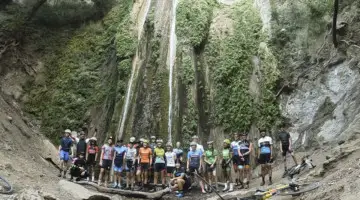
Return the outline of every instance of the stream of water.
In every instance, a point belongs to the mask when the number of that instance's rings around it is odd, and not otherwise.
[[[176,58],[176,46],[177,40],[175,31],[176,23],[176,13],[177,1],[179,0],[173,0],[171,20],[169,48],[169,98],[168,119],[168,142],[171,143],[172,141],[172,118],[173,90],[173,69],[175,64]]]
[[[132,88],[133,83],[138,70],[137,69],[137,64],[139,59],[138,56],[138,52],[137,52],[133,60],[132,65],[131,76],[129,80],[128,85],[125,103],[123,109],[122,117],[119,119],[118,134],[118,138],[122,138],[124,130],[127,114],[129,109],[129,105],[131,100]],[[147,0],[145,6],[145,10],[138,26],[138,41],[140,41],[144,25],[151,6],[151,0]]]

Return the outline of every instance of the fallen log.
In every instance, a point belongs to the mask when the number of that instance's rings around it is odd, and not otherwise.
[[[123,190],[119,189],[107,188],[100,186],[99,187],[96,183],[85,181],[79,181],[75,183],[77,183],[81,185],[88,185],[93,187],[99,192],[107,193],[112,194],[118,194],[122,196],[135,198],[152,199],[160,199],[166,194],[170,193],[171,190],[168,188],[155,192],[151,193],[136,191]]]

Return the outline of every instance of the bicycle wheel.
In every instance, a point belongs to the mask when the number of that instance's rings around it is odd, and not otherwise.
[[[0,193],[5,194],[12,194],[13,192],[13,188],[11,184],[6,180],[0,176]]]
[[[320,182],[313,182],[315,183],[311,183],[303,184],[299,185],[299,190],[295,191],[287,190],[282,191],[277,195],[282,196],[290,196],[288,195],[295,196],[299,196],[301,194],[317,189],[319,186],[320,188]]]

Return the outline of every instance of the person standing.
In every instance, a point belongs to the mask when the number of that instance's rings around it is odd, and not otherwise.
[[[284,175],[286,174],[287,170],[287,164],[286,157],[288,153],[291,155],[296,166],[297,165],[298,165],[297,161],[295,157],[294,152],[292,148],[292,142],[290,134],[286,131],[284,126],[283,125],[280,129],[280,131],[278,134],[278,138],[280,142],[280,149],[283,157],[284,163]]]
[[[84,157],[88,156],[86,155],[87,151],[86,153],[87,147],[87,143],[85,139],[85,132],[83,131],[80,132],[80,136],[77,140],[76,138],[77,145],[76,143],[76,156],[78,157],[80,153],[82,153],[86,156]]]
[[[225,182],[225,186],[223,190],[223,192],[229,190],[229,192],[232,192],[233,190],[233,182],[232,184],[230,161],[231,163],[230,149],[230,145],[231,143],[229,139],[225,139],[224,141],[222,155],[221,159],[222,167],[222,171],[224,176]]]
[[[100,163],[99,163],[101,168],[100,171],[98,183],[99,187],[101,184],[101,182],[104,175],[104,186],[107,187],[108,182],[108,178],[110,174],[110,172],[112,165],[114,153],[114,149],[112,137],[110,136],[108,139],[107,143],[102,146],[101,150],[102,150],[100,158]]]
[[[70,138],[71,130],[67,129],[66,129],[63,137],[61,138],[59,148],[60,166],[60,172],[58,176],[59,177],[61,177],[63,171],[63,178],[66,178],[66,174],[68,169],[68,162],[70,159],[70,152],[73,144],[73,140]]]
[[[239,163],[240,175],[240,182],[245,189],[248,189],[249,187],[249,182],[251,178],[250,158],[250,153],[252,152],[252,148],[253,148],[252,144],[247,138],[248,134],[246,132],[242,132],[240,140],[239,145],[240,165]]]
[[[177,159],[176,154],[172,149],[172,145],[171,143],[167,143],[166,148],[165,159],[166,157],[166,170],[168,179],[173,178],[173,173],[175,169],[176,165],[176,160]],[[181,163],[179,162],[177,162],[177,163]]]
[[[202,154],[204,154],[204,150],[203,145],[199,144],[199,140],[198,136],[194,135],[192,138],[193,141],[191,142],[195,142],[197,145],[196,146],[196,150],[198,150],[202,152]],[[192,149],[190,145],[189,151],[193,150]]]
[[[125,156],[126,162],[126,178],[127,176],[126,183],[126,190],[134,189],[135,175],[135,164],[137,153],[137,151],[135,147],[134,146],[135,138],[134,140],[130,140],[129,146],[127,148]],[[131,185],[131,189],[130,187]]]
[[[139,158],[138,160],[140,168],[140,174],[138,174],[138,180],[142,180],[142,184],[145,185],[147,185],[148,181],[148,173],[149,167],[151,163],[152,157],[152,153],[151,149],[148,145],[149,141],[145,140],[143,142],[143,148],[142,146],[139,150]],[[142,177],[143,179],[140,178]]]
[[[120,188],[121,190],[121,174],[123,170],[124,168],[125,170],[125,160],[127,148],[123,145],[123,140],[117,140],[117,143],[114,149],[115,154],[113,164],[114,162],[114,167],[113,169],[115,174],[113,175],[115,176],[114,183],[114,188]]]
[[[206,144],[208,144],[208,147],[206,151],[205,152],[205,156],[204,161],[206,164],[206,170],[208,178],[208,182],[210,186],[208,189],[209,192],[212,192],[211,186],[212,186],[213,181],[215,181],[216,187],[217,190],[218,188],[216,178],[216,165],[218,153],[216,149],[214,149],[213,142],[214,141],[210,141]],[[206,187],[205,190],[207,189]]]
[[[176,142],[176,148],[173,149],[173,151],[176,155],[176,158],[175,163],[178,163],[183,164],[183,149],[181,148],[181,144],[178,140],[178,142]]]
[[[154,156],[155,160],[154,165],[154,182],[155,188],[157,185],[159,174],[160,172],[161,182],[164,187],[165,183],[165,162],[165,151],[163,147],[162,146],[163,141],[160,139],[158,139],[156,148],[154,150]]]
[[[91,181],[94,182],[95,180],[95,169],[96,161],[98,157],[99,148],[98,147],[96,141],[97,141],[96,137],[93,137],[89,139],[89,144],[87,148],[87,151],[86,158],[89,174],[90,176],[91,174]],[[87,179],[89,180],[89,176]]]
[[[239,137],[239,133],[235,132],[234,134],[233,132],[233,141],[232,141],[230,146],[231,148],[231,154],[233,165],[233,167],[235,174],[233,177],[235,177],[235,184],[238,185],[239,183],[240,177],[239,177],[240,175],[238,166],[240,162],[239,149],[239,142],[240,138]]]
[[[263,128],[261,131],[260,129],[260,134],[261,138],[258,141],[258,145],[259,149],[258,154],[258,162],[261,166],[261,172],[262,182],[260,186],[264,186],[265,184],[265,178],[266,174],[269,174],[269,185],[272,185],[272,167],[271,169],[272,155],[273,150],[272,143],[272,138],[266,135],[266,132]]]
[[[199,145],[195,142],[192,142],[190,143],[191,151],[188,152],[187,157],[187,171],[194,174],[195,173],[200,176],[201,176],[201,173],[203,165],[203,158],[202,160],[203,154],[201,150],[197,150],[197,145]],[[206,194],[206,190],[205,192],[204,187],[202,180],[200,179],[196,176],[197,182],[199,182],[201,189],[203,194]]]

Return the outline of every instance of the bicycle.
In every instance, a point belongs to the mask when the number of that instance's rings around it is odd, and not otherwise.
[[[0,176],[0,193],[3,194],[12,194],[13,192],[13,188],[12,186],[7,180]]]
[[[304,184],[294,184],[296,183],[283,184],[277,185],[275,188],[271,188],[267,190],[257,190],[253,195],[245,197],[237,198],[237,200],[267,200],[274,196],[278,195],[281,196],[299,196],[299,195],[316,189],[320,186],[320,182],[312,182],[314,183]]]
[[[310,169],[312,169],[316,167],[317,166],[312,163],[312,159],[308,156],[304,156],[301,160],[301,164],[296,166],[294,166],[289,169],[283,174],[283,178],[288,177],[291,179],[293,179],[294,176],[300,174],[300,172],[304,170],[307,166]]]

